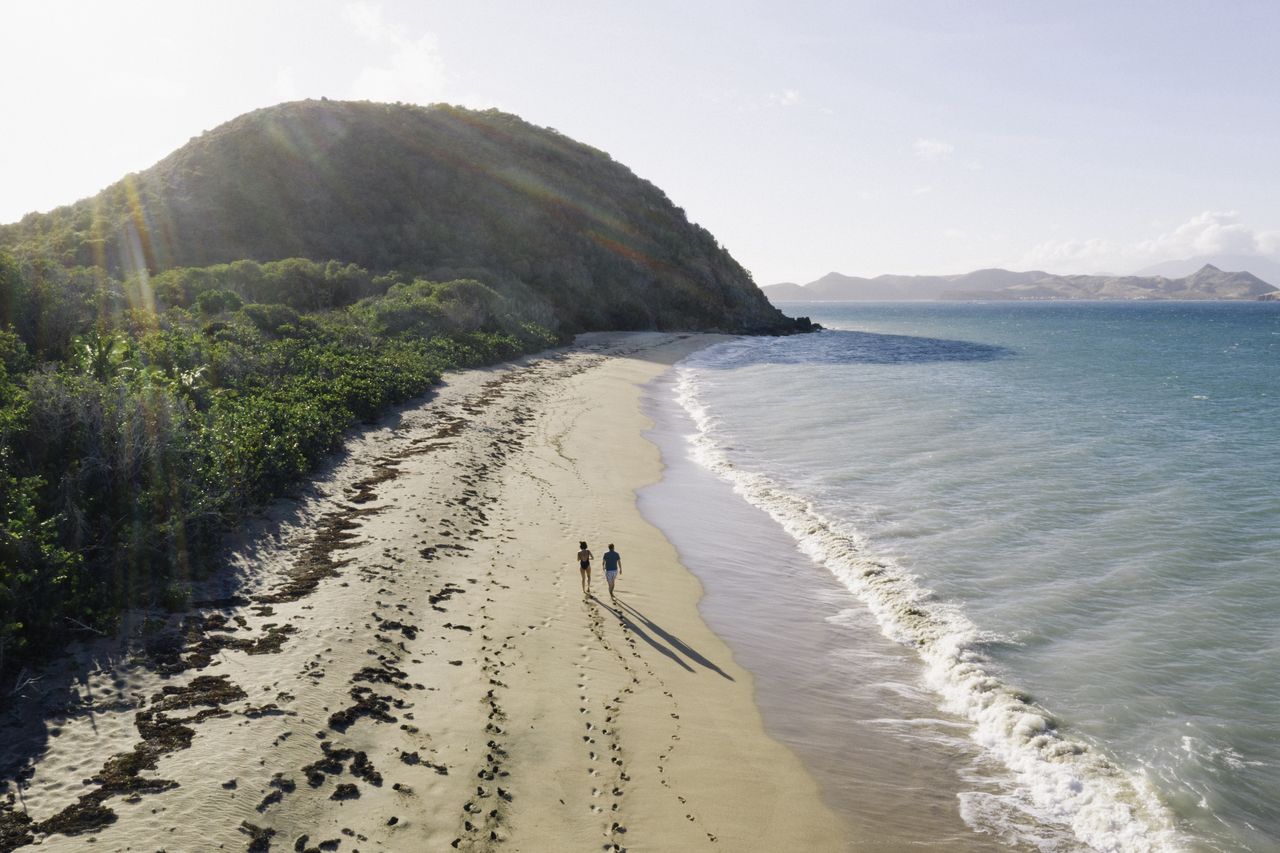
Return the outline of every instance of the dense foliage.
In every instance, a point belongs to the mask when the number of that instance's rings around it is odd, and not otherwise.
[[[120,607],[136,602],[163,604],[179,594],[214,548],[219,534],[252,507],[288,488],[338,445],[346,429],[424,391],[448,368],[488,362],[556,342],[555,336],[517,311],[509,300],[477,281],[432,282],[405,277],[375,276],[354,265],[291,259],[264,264],[248,261],[117,281],[99,269],[65,268],[44,262],[20,262],[0,250],[0,605],[0,673],[66,637],[69,631],[107,628]]]
[[[805,329],[771,306],[738,263],[657,189],[597,150],[497,111],[321,101],[296,102],[250,113],[200,136],[153,167],[80,202],[0,227],[0,675],[76,630],[101,630],[127,603],[173,601],[210,553],[220,533],[251,507],[285,490],[336,445],[347,428],[427,389],[446,368],[492,361],[590,329],[693,329],[773,333]]]
[[[302,101],[249,113],[200,136],[147,171],[130,176],[92,198],[0,228],[0,245],[25,258],[44,258],[61,267],[98,267],[119,278],[172,269],[290,258],[335,259],[375,271],[402,270],[431,280],[476,279],[523,303],[527,314],[568,330],[665,328],[761,332],[791,332],[795,325],[769,304],[748,274],[704,229],[691,222],[660,190],[597,150],[501,112],[356,102]],[[253,293],[248,301],[286,301]],[[339,285],[360,290],[364,282]]]

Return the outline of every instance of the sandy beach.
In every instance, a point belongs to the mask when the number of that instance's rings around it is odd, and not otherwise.
[[[662,475],[658,450],[641,435],[640,387],[713,336],[638,333],[582,336],[574,347],[501,367],[451,375],[434,396],[353,437],[343,457],[299,494],[254,523],[217,587],[200,591],[201,606],[180,615],[144,614],[125,627],[130,643],[103,639],[22,687],[6,722],[3,760],[9,804],[0,825],[0,851],[40,842],[42,850],[520,850],[848,850],[853,838],[794,755],[766,734],[753,698],[753,681],[699,617],[700,586],[662,534],[637,512],[635,490]],[[611,604],[598,560],[610,541],[624,557],[616,605]],[[591,595],[583,596],[574,554],[584,538],[597,556]]]

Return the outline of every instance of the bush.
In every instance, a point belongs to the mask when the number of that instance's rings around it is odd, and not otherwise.
[[[216,315],[228,311],[235,311],[244,305],[243,299],[234,291],[215,289],[200,293],[196,300],[196,306],[200,313],[206,316]]]
[[[290,333],[294,330],[301,319],[297,311],[282,304],[249,304],[243,306],[238,313],[245,318],[261,331],[270,335]]]
[[[556,343],[556,334],[523,316],[506,297],[476,281],[433,282],[417,280],[391,285],[388,292],[336,310],[303,313],[285,304],[250,303],[230,312],[240,296],[226,289],[206,288],[194,298],[201,316],[223,317],[203,326],[182,307],[160,314],[134,309],[99,318],[65,341],[62,359],[51,359],[12,330],[0,333],[0,675],[61,641],[76,623],[105,629],[118,609],[136,601],[172,605],[210,556],[220,533],[254,507],[286,491],[340,444],[348,429],[426,391],[450,368],[483,364]],[[225,269],[211,277],[192,270],[167,285],[169,292],[227,277]],[[0,261],[0,272],[18,295],[31,292],[20,267]],[[244,278],[259,275],[263,267],[247,262],[228,265]],[[336,281],[351,270],[341,267],[325,274]],[[115,293],[116,283],[104,280],[103,293]]]

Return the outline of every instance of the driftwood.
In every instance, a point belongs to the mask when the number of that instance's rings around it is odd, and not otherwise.
[[[94,633],[100,636],[108,636],[105,632],[91,626],[67,615],[66,620],[80,629]]]
[[[15,686],[10,692],[11,697],[17,695],[23,690],[41,680],[44,676],[35,676],[27,677],[27,668],[24,667],[20,672],[15,682]]]

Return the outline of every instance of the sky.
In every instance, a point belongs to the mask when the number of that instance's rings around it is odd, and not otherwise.
[[[1068,273],[1129,272],[1157,261],[1218,253],[1280,255],[1280,2],[902,0],[833,2],[716,0],[287,0],[248,2],[0,0],[0,223],[73,202],[157,161],[192,138],[251,109],[307,97],[493,106],[597,147],[659,187],[751,271],[757,283],[807,282],[834,270],[849,275],[958,273],[989,266]]]

